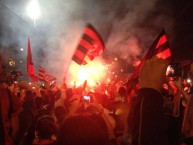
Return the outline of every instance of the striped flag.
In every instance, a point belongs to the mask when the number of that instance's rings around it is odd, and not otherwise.
[[[57,79],[53,76],[47,71],[43,68],[44,67],[39,66],[39,80],[42,81],[43,81],[50,84],[56,83]]]
[[[85,28],[82,36],[78,45],[72,58],[72,60],[76,62],[76,63],[80,65],[84,65],[88,63],[88,61],[92,61],[95,57],[99,56],[104,50],[105,47],[103,41],[100,36],[91,24],[87,24]]]
[[[145,56],[142,60],[140,64],[139,64],[137,68],[131,77],[131,79],[133,79],[138,78],[140,70],[141,70],[141,68],[146,60],[150,59],[155,56],[158,56],[156,57],[166,59],[170,61],[172,60],[172,55],[169,45],[166,35],[164,28],[158,37],[154,42],[153,44],[150,48]]]
[[[152,58],[152,57],[157,56],[158,58],[162,58],[168,60],[168,61],[172,61],[172,55],[169,45],[166,35],[165,30],[163,29],[157,38],[154,42],[152,46],[150,48],[147,53],[144,57],[141,62],[136,69],[130,78],[129,78],[127,83],[126,83],[128,90],[128,95],[135,87],[135,89],[139,87],[138,80],[139,74],[143,65],[144,65],[145,61]],[[135,83],[132,85],[134,86],[130,86],[131,82]]]

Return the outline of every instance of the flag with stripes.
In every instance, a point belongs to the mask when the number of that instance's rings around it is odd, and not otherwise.
[[[158,37],[154,42],[152,46],[150,48],[145,56],[142,60],[140,64],[139,64],[137,68],[131,77],[131,79],[139,78],[138,77],[139,73],[141,69],[141,68],[146,60],[150,59],[155,56],[157,56],[159,58],[166,59],[170,61],[172,60],[172,55],[169,45],[166,34],[164,28],[161,33],[160,33]]]
[[[128,90],[128,95],[135,87],[135,89],[139,87],[138,80],[139,75],[140,71],[146,60],[150,59],[155,56],[159,57],[157,58],[162,58],[168,60],[168,61],[172,61],[172,55],[167,38],[166,34],[164,29],[163,29],[157,38],[153,43],[152,45],[140,63],[130,78],[129,78],[127,83],[126,83]],[[133,86],[129,85],[129,83],[130,85],[132,81],[134,83]]]
[[[43,68],[44,67],[39,66],[39,81],[43,81],[50,84],[56,83],[56,80],[58,80],[47,71]]]
[[[98,33],[91,24],[87,24],[85,28],[82,36],[78,45],[72,58],[72,60],[76,62],[76,63],[80,65],[84,65],[88,63],[88,61],[92,61],[95,57],[99,56],[104,50],[105,47],[103,41]]]

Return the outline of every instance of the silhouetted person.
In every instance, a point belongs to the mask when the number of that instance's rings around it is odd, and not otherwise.
[[[108,139],[108,135],[107,131],[103,124],[105,124],[103,120],[101,119],[102,122],[101,122],[97,119],[96,118],[94,119],[88,116],[81,115],[77,115],[68,118],[64,121],[62,126],[58,133],[56,145],[108,145],[109,140]]]

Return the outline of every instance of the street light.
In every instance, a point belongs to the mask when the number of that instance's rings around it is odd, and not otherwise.
[[[37,19],[39,18],[41,13],[39,5],[37,0],[31,0],[28,5],[27,10],[27,12],[29,17],[34,20],[34,26],[37,25],[35,24]]]

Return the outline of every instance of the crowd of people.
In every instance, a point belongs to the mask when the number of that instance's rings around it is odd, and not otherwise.
[[[150,60],[147,60],[140,71],[138,84],[139,88],[136,87],[136,82],[131,82],[134,80],[125,80],[126,83],[119,83],[122,85],[116,85],[116,83],[111,83],[105,90],[103,86],[88,92],[86,83],[78,87],[70,87],[64,81],[62,85],[54,84],[48,84],[40,85],[35,87],[27,83],[21,82],[10,82],[6,72],[0,66],[0,145],[192,145],[193,143],[193,96],[192,83],[186,80],[188,78],[178,77],[177,79],[173,77],[166,77],[166,70],[169,63],[165,60],[155,57]],[[187,75],[193,81],[193,62]]]

